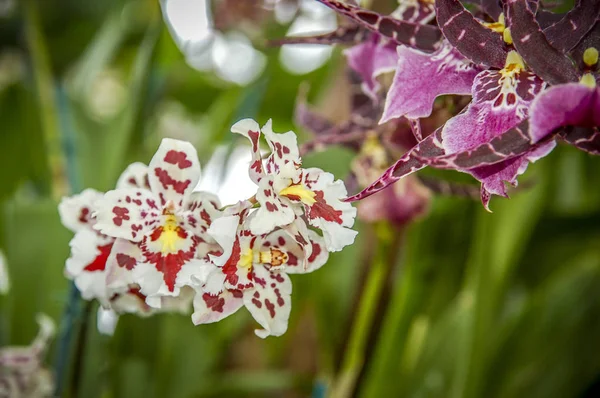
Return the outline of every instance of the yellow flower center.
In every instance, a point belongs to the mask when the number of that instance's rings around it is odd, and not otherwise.
[[[508,55],[505,63],[505,67],[500,71],[503,77],[512,77],[520,72],[525,69],[524,63],[520,55],[515,51],[510,51]]]
[[[499,33],[503,35],[503,39],[505,43],[510,45],[513,43],[511,34],[510,29],[506,27],[504,14],[502,13],[499,17],[497,22],[487,23],[482,23],[484,26],[493,31]]]
[[[157,230],[160,234],[158,240],[162,246],[161,252],[164,254],[175,253],[178,251],[177,244],[179,242],[185,237],[185,233],[177,223],[175,215],[168,215],[163,226]]]
[[[256,261],[261,264],[267,264],[276,267],[286,264],[289,258],[287,253],[275,248],[264,251],[259,252],[258,251]],[[252,248],[248,248],[241,254],[238,266],[244,268],[251,268],[255,261],[255,252]]]
[[[580,80],[580,83],[590,88],[595,88],[596,86],[596,80],[594,76],[590,73],[585,73]]]
[[[316,202],[315,198],[316,194],[301,184],[293,184],[279,191],[279,195],[288,197],[290,199],[294,200],[298,200],[310,206]]]

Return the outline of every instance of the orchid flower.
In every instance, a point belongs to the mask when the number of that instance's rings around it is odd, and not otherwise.
[[[214,221],[208,231],[223,248],[223,254],[212,256],[213,268],[206,278],[206,283],[198,285],[194,304],[194,312],[192,319],[195,324],[216,322],[232,314],[244,305],[263,329],[254,331],[262,339],[270,335],[279,336],[286,332],[291,308],[291,298],[292,286],[288,274],[311,272],[319,268],[327,261],[328,255],[323,238],[307,228],[302,220],[296,219],[293,224],[307,240],[290,236],[289,230],[278,228],[266,234],[255,235],[252,231],[253,220],[262,215],[257,211],[250,213],[251,202],[241,202],[226,210],[226,215]]]
[[[310,225],[323,231],[323,235],[328,251],[338,251],[353,242],[357,232],[351,229],[357,210],[343,201],[348,194],[342,180],[335,180],[333,175],[317,168],[303,169],[301,165],[296,135],[291,131],[281,134],[274,133],[270,119],[260,130],[258,123],[250,119],[243,119],[232,126],[232,132],[240,134],[249,139],[252,147],[253,159],[249,169],[251,179],[259,186],[255,199],[260,206],[249,222],[250,231],[255,235],[263,235],[272,231],[277,227],[284,227],[293,223],[297,217],[305,217]],[[259,147],[261,133],[265,138],[271,151],[264,164]]]
[[[65,272],[67,276],[74,281],[83,298],[87,300],[98,299],[104,308],[111,308],[111,302],[118,298],[112,297],[107,293],[106,284],[106,263],[114,244],[115,238],[100,233],[93,228],[97,220],[91,216],[95,209],[95,203],[102,198],[103,194],[93,189],[87,189],[79,194],[63,199],[59,205],[59,212],[63,225],[76,234],[70,243],[71,249],[71,255],[67,261]],[[120,176],[117,183],[117,188],[124,188],[147,187],[147,166],[141,163],[133,163]],[[118,300],[130,298],[119,296]],[[135,295],[135,289],[131,293]]]
[[[364,188],[385,170],[392,160],[414,145],[416,136],[420,138],[421,126],[418,120],[408,122],[404,119],[395,119],[387,123],[378,125],[378,120],[382,110],[381,102],[373,100],[357,88],[360,83],[354,73],[350,73],[352,97],[349,119],[338,124],[334,124],[308,107],[303,96],[298,99],[295,114],[296,123],[304,129],[314,134],[314,138],[301,146],[301,152],[319,151],[333,145],[340,145],[348,148],[356,154],[351,164],[352,173],[348,180],[348,186],[357,185]],[[392,189],[381,192],[360,202],[357,207],[359,219],[371,223],[385,220],[397,225],[403,225],[425,213],[428,207],[430,192],[422,185],[418,179],[409,177]]]
[[[529,162],[534,161],[550,152],[555,144],[552,140],[527,146],[525,151],[516,151],[513,145],[520,145],[524,136],[522,123],[526,121],[533,99],[552,81],[552,76],[540,76],[530,61],[526,62],[533,70],[527,69],[518,44],[513,42],[511,32],[514,28],[509,6],[508,26],[505,25],[503,14],[499,14],[497,23],[485,23],[478,20],[463,7],[458,0],[436,0],[436,13],[439,26],[450,45],[474,64],[484,69],[475,76],[471,90],[473,101],[462,113],[451,119],[437,131],[418,144],[384,173],[380,178],[360,193],[350,198],[350,201],[364,198],[383,189],[404,176],[428,165],[445,168],[451,168],[470,173],[481,182],[481,201],[487,209],[491,194],[506,196],[505,180],[516,186],[516,176],[524,172]],[[487,148],[487,155],[491,144],[501,144],[499,151],[505,151],[509,157],[497,152],[479,163],[473,162],[473,155],[478,149]],[[421,76],[420,81],[427,81],[430,74]],[[500,137],[513,137],[513,140],[500,140]],[[573,13],[563,17],[572,21]],[[388,96],[388,101],[395,101]],[[523,0],[524,8],[528,7]],[[567,74],[560,79],[568,78]],[[554,52],[560,52],[552,47]]]
[[[195,149],[190,143],[164,138],[148,167],[148,188],[120,188],[108,192],[96,202],[95,211],[96,222],[94,228],[104,234],[121,240],[113,249],[111,255],[119,268],[125,271],[132,271],[133,281],[139,285],[141,293],[146,296],[146,303],[157,308],[161,308],[162,296],[178,297],[183,287],[191,285],[191,275],[201,270],[208,253],[198,254],[198,247],[203,242],[211,242],[206,232],[213,219],[219,215],[219,203],[214,195],[192,191],[200,179],[200,166]],[[122,283],[129,284],[127,278],[123,278]]]
[[[43,367],[43,360],[51,339],[55,336],[55,325],[53,320],[46,315],[42,314],[38,314],[37,321],[40,327],[38,334],[30,346],[24,347],[3,347],[0,351],[0,396],[5,397],[51,397],[53,390],[53,378],[51,372]]]

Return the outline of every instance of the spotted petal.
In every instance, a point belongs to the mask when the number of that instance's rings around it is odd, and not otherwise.
[[[335,31],[321,35],[311,36],[291,36],[280,39],[269,41],[269,45],[279,46],[293,44],[325,44],[329,45],[334,44],[351,44],[363,41],[368,32],[365,28],[357,25],[352,25],[348,26],[344,26],[338,27]]]
[[[441,141],[441,128],[440,128],[416,145],[391,166],[374,182],[360,192],[347,198],[346,201],[351,202],[363,199],[386,188],[403,177],[426,167],[428,165],[422,158],[433,158],[445,154]]]
[[[398,56],[396,50],[397,44],[383,39],[380,35],[372,34],[370,38],[364,42],[356,45],[344,51],[344,53],[347,58],[349,67],[359,74],[362,80],[362,88],[365,93],[374,100],[378,100],[377,93],[381,87],[376,77],[384,73],[394,71],[398,60]]]
[[[543,31],[549,42],[553,47],[564,53],[568,52],[575,47],[590,30],[594,25],[600,14],[600,1],[592,0],[579,0],[573,9],[566,14],[563,18]]]
[[[485,27],[468,11],[464,7],[459,0],[435,0],[436,14],[438,24],[446,39],[461,53],[467,58],[477,64],[481,64],[493,67],[500,68],[504,66],[508,52],[505,46],[501,35]]]
[[[532,12],[527,5],[526,0],[507,0],[506,4],[507,16],[507,22],[511,32],[514,46],[534,73],[550,84],[558,84],[576,81],[578,77],[571,61],[568,57],[558,50],[553,47],[548,41],[537,22]]]
[[[102,198],[102,193],[99,192],[93,189],[87,189],[78,194],[68,197],[64,197],[58,207],[58,209],[62,224],[67,228],[74,232],[80,231],[85,228],[91,228],[96,221],[92,218],[96,201]]]
[[[142,252],[138,244],[125,239],[116,239],[106,263],[106,272],[105,281],[110,297],[114,294],[127,292],[130,288],[130,286],[136,283],[133,274],[133,269],[137,266],[138,262],[143,260]]]
[[[274,271],[269,271],[266,267],[260,266],[255,266],[254,271],[256,284],[254,289],[248,289],[243,292],[243,296],[244,304],[254,318],[263,328],[255,330],[256,335],[262,338],[270,336],[279,336],[285,333],[287,329],[289,316],[291,309],[291,301],[292,285],[290,279],[284,272]]]
[[[160,200],[160,204],[164,206],[167,202],[171,202],[178,206],[182,206],[185,198],[190,194],[199,181],[200,175],[200,166],[196,150],[193,145],[188,142],[165,138],[162,141],[156,153],[149,164],[149,183],[152,191]]]
[[[590,128],[576,127],[571,129],[565,129],[564,133],[560,135],[565,141],[579,149],[593,155],[600,155],[600,130],[598,127]]]
[[[264,175],[262,157],[259,145],[261,132],[258,123],[251,119],[244,119],[235,123],[231,128],[231,132],[239,134],[249,139],[251,143],[252,151],[252,160],[249,169],[249,173],[251,180],[258,184]]]
[[[441,33],[437,27],[430,25],[422,25],[417,23],[401,21],[391,16],[385,16],[372,11],[338,1],[328,0],[318,0],[318,1],[345,16],[364,27],[381,35],[399,44],[402,44],[427,51],[432,51],[438,48],[441,37]]]
[[[524,154],[533,149],[534,144],[532,144],[528,134],[528,123],[527,120],[516,127],[511,129],[472,149],[467,150],[433,158],[428,158],[422,159],[429,165],[437,168],[446,169],[468,169],[495,164]]]
[[[384,111],[380,123],[384,123],[392,119],[404,116],[408,118],[422,118],[431,115],[435,98],[441,95],[447,94],[466,95],[470,94],[473,81],[480,69],[465,58],[446,41],[443,46],[432,54],[427,54],[402,46],[398,47],[398,63],[394,79],[387,96]]]
[[[540,94],[534,101],[531,107],[530,126],[529,132],[532,142],[539,142],[560,128],[570,126],[587,128],[587,134],[592,138],[591,142],[595,142],[593,127],[600,126],[600,93],[598,88],[591,88],[578,83],[570,83],[549,88]],[[583,144],[586,140],[585,135],[586,130],[569,130],[563,133],[567,141],[575,143],[579,141]]]
[[[307,188],[315,194],[314,199],[314,203],[306,205],[306,216],[309,224],[322,230],[328,251],[339,251],[345,246],[353,243],[355,237],[357,232],[350,229],[353,226],[356,215],[356,209],[349,204],[343,201],[347,196],[346,188],[341,180],[334,181],[333,175],[316,168],[304,169],[303,182]]]
[[[158,225],[160,216],[162,211],[158,205],[158,200],[149,190],[128,188],[126,189],[120,189],[107,192],[102,198],[96,202],[95,215],[97,221],[94,227],[102,233],[109,236],[126,239],[136,242],[141,241],[145,235]]]
[[[398,0],[399,6],[391,15],[396,18],[403,21],[417,23],[426,24],[432,21],[435,17],[435,11],[434,2],[427,0]]]
[[[292,222],[296,216],[295,212],[288,200],[282,200],[274,186],[274,177],[269,177],[262,180],[259,184],[256,195],[256,199],[260,206],[256,211],[256,216],[249,221],[250,228],[253,234],[258,235],[267,234],[279,226],[284,226]]]
[[[74,280],[77,287],[80,292],[82,297],[87,300],[98,299],[103,306],[108,307],[108,300],[106,288],[106,263],[112,249],[114,238],[107,237],[96,232],[91,229],[81,229],[70,242],[71,251],[71,255],[66,262],[66,273],[69,278]]]
[[[279,172],[283,168],[290,165],[300,164],[299,151],[297,143],[297,138],[295,133],[291,131],[284,133],[274,133],[272,129],[272,121],[270,118],[261,130],[270,148],[271,152],[266,161],[265,168],[267,173],[271,174]]]
[[[196,325],[217,322],[236,312],[240,308],[244,305],[242,297],[243,293],[238,290],[224,290],[216,295],[212,295],[206,292],[198,292],[195,297],[193,302],[194,308],[194,312],[192,315],[192,322]]]
[[[220,210],[221,205],[217,196],[208,192],[193,192],[188,198],[186,202],[186,208],[187,210],[185,215],[186,223],[194,230],[197,235],[201,235],[205,233],[213,222],[223,214]]]
[[[443,144],[446,154],[455,153],[475,149],[512,129],[525,120],[528,114],[528,109],[536,94],[544,87],[544,83],[536,76],[526,71],[521,70],[512,76],[505,76],[505,71],[485,71],[480,73],[475,80],[473,95],[473,101],[464,112],[446,122],[442,132]],[[490,194],[506,196],[505,180],[516,186],[516,177],[524,171],[528,163],[548,153],[554,146],[554,141],[533,149],[530,153],[488,166],[479,167],[466,171],[482,182],[482,200],[487,209]]]
[[[150,189],[148,177],[148,166],[140,162],[136,162],[129,165],[119,178],[117,182],[116,188],[139,188]]]

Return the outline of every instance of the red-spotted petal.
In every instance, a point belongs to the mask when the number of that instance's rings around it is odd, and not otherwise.
[[[143,255],[138,243],[131,242],[125,239],[116,239],[109,257],[106,263],[106,272],[105,281],[108,291],[110,297],[117,293],[124,293],[128,291],[131,285],[136,283],[133,276],[133,269],[137,266],[138,262],[143,260]]]
[[[225,290],[215,296],[203,291],[197,292],[193,302],[194,308],[194,312],[192,315],[192,322],[196,325],[217,322],[234,313],[244,305],[243,294],[240,290]]]
[[[148,176],[148,166],[140,162],[136,162],[129,165],[121,175],[118,180],[116,186],[117,189],[122,188],[137,188],[150,189],[149,181]]]
[[[82,297],[87,300],[98,299],[103,306],[108,306],[108,301],[106,287],[106,263],[112,249],[114,238],[107,237],[96,232],[90,229],[83,229],[78,232],[70,242],[71,250],[71,255],[66,262],[66,273],[69,278],[74,280],[75,284],[80,292]]]
[[[249,224],[252,233],[256,235],[260,235],[268,233],[272,231],[277,227],[289,224],[295,219],[296,215],[294,210],[288,200],[282,200],[274,186],[274,178],[270,176],[260,181],[256,195],[256,199],[260,206],[256,211],[256,215],[250,219]]]
[[[128,188],[130,189],[120,189],[107,192],[102,198],[96,202],[95,216],[97,221],[94,227],[102,233],[113,237],[127,239],[136,242],[141,241],[144,236],[158,226],[163,209],[159,207],[158,199],[148,190]]]
[[[357,232],[350,229],[353,226],[356,215],[356,209],[349,203],[343,201],[347,196],[347,191],[344,184],[341,180],[334,181],[333,175],[316,168],[304,169],[303,183],[315,194],[314,203],[310,205],[306,205],[306,214],[309,224],[322,230],[326,245],[328,251],[339,251],[345,246],[353,243],[355,237]]]
[[[156,196],[160,199],[160,203],[164,205],[171,202],[180,207],[183,206],[184,198],[191,193],[198,182],[200,177],[200,166],[196,150],[193,145],[188,142],[164,138],[161,144],[149,165],[149,181],[151,189]]]
[[[64,197],[58,207],[60,217],[63,225],[67,228],[74,232],[79,231],[84,228],[91,228],[96,221],[91,217],[95,209],[94,208],[95,202],[102,198],[103,194],[93,189],[86,189],[80,193],[69,197]]]
[[[291,299],[292,285],[290,279],[284,272],[270,271],[265,267],[261,266],[255,266],[255,288],[243,291],[243,300],[246,307],[250,312],[254,318],[263,328],[255,330],[256,335],[265,339],[268,335],[277,336],[284,334],[287,329],[288,321],[291,309]]]
[[[259,145],[261,133],[260,128],[257,122],[251,119],[243,119],[234,124],[231,128],[231,132],[239,134],[249,139],[251,143],[252,153],[252,160],[249,167],[249,173],[251,180],[258,184],[261,179],[263,178],[264,174],[262,159]]]
[[[300,160],[296,134],[291,131],[284,133],[274,133],[272,129],[272,120],[268,120],[261,130],[271,150],[271,153],[266,161],[265,167],[267,174],[273,174],[278,172],[287,165],[301,164]]]
[[[205,192],[193,192],[186,202],[186,210],[182,215],[186,224],[192,230],[198,235],[204,235],[214,220],[220,217],[223,213],[219,210],[221,205],[217,196],[211,193]]]

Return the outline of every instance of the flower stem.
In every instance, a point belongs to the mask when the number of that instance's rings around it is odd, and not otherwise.
[[[358,386],[357,384],[364,367],[368,361],[369,354],[371,350],[368,343],[376,333],[378,321],[377,316],[386,291],[385,286],[396,262],[396,255],[402,234],[392,230],[388,224],[377,225],[377,233],[378,239],[377,250],[370,268],[364,288],[361,294],[356,317],[352,326],[349,340],[339,376],[333,386],[330,396],[336,398],[343,398],[352,396]]]

